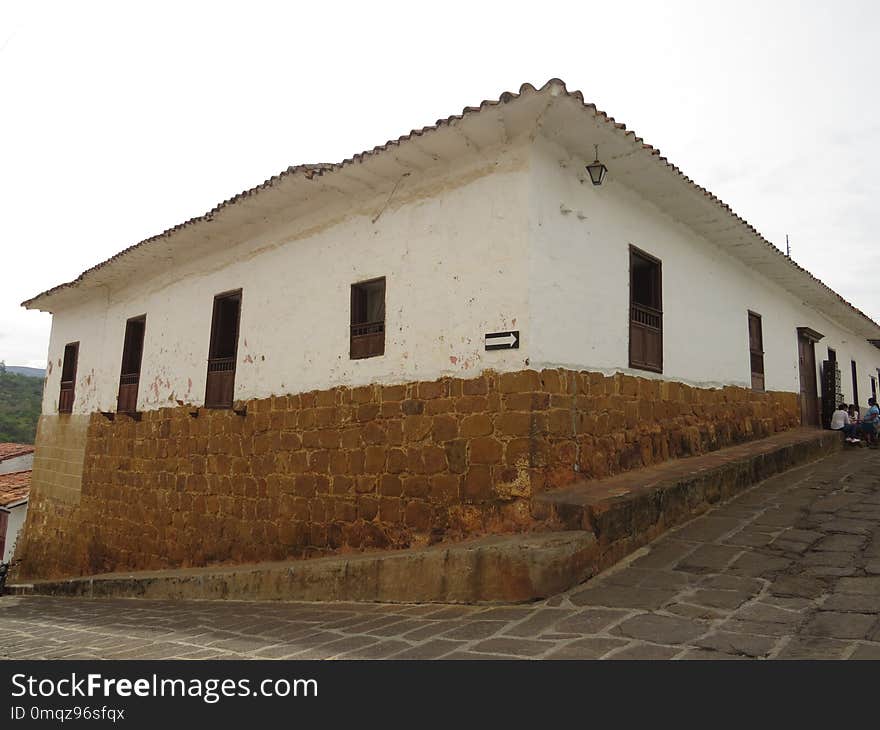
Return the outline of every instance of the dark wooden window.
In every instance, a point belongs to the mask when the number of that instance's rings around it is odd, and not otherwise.
[[[862,407],[859,400],[858,389],[857,379],[858,381],[857,370],[857,364],[855,360],[851,360],[851,372],[853,392],[853,403],[858,407]]]
[[[5,551],[5,543],[8,526],[8,512],[4,511],[0,511],[0,560],[2,562]]]
[[[59,413],[71,413],[73,409],[73,405],[75,397],[75,386],[78,358],[78,352],[79,342],[66,344],[64,351],[61,378],[59,401],[58,409]]]
[[[130,319],[126,322],[117,406],[117,411],[124,413],[134,413],[137,409],[137,400],[145,331],[145,315]]]
[[[836,362],[836,351],[833,349],[829,347],[827,351],[828,355],[827,359],[832,362]]]
[[[217,295],[214,300],[207,375],[205,406],[209,408],[229,408],[233,405],[234,386],[241,303],[241,290]]]
[[[662,282],[661,261],[634,247],[630,247],[630,318],[629,363],[631,367],[659,372],[663,369],[662,308]]]
[[[765,389],[764,366],[764,358],[762,328],[762,323],[761,316],[753,312],[748,312],[748,319],[750,360],[751,374],[751,386],[753,390],[758,390],[762,391]]]
[[[360,359],[383,355],[385,347],[385,297],[386,281],[384,277],[351,285],[350,359]]]

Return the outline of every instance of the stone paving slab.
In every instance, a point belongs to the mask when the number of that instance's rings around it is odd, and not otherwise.
[[[480,606],[430,604],[237,602],[17,596],[0,597],[0,659],[178,658],[183,659],[561,659],[880,659],[880,576],[867,568],[880,559],[880,451],[850,450],[774,477],[671,532],[584,585],[531,604]]]

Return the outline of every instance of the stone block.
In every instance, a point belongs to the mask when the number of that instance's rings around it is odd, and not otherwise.
[[[431,434],[433,441],[437,443],[442,443],[453,440],[459,436],[459,426],[458,421],[454,416],[446,415],[438,415],[433,418]]]
[[[403,428],[404,439],[408,442],[414,442],[421,441],[429,435],[432,427],[432,419],[426,416],[416,415],[412,416],[408,416],[404,419]]]
[[[485,414],[476,414],[464,417],[461,421],[459,429],[461,437],[466,438],[470,438],[490,435],[493,431],[493,426],[491,418]]]
[[[461,381],[461,389],[463,395],[487,395],[489,391],[489,380],[485,375],[474,379]]]
[[[391,385],[389,386],[380,386],[380,398],[383,403],[388,402],[402,402],[406,397],[407,389],[407,385]]]
[[[417,532],[426,532],[430,530],[432,522],[432,509],[428,503],[420,501],[409,501],[406,505],[404,515],[404,521],[406,525]]]
[[[489,500],[492,495],[492,481],[490,467],[483,465],[476,465],[469,468],[464,477],[461,490],[463,499],[469,502],[481,502]]]
[[[403,402],[401,408],[404,415],[409,416],[421,415],[424,411],[424,401],[410,399]]]
[[[417,390],[418,398],[424,400],[440,398],[448,394],[448,387],[447,382],[443,380],[429,382],[420,382],[417,386]]]
[[[532,417],[531,413],[512,412],[501,414],[498,418],[498,433],[503,436],[511,437],[520,436],[530,436],[532,429]]]
[[[399,476],[391,474],[385,474],[380,477],[379,488],[379,493],[388,496],[400,496],[403,492],[403,482]]]
[[[445,451],[450,472],[457,474],[464,473],[467,467],[467,441],[462,439],[451,441],[445,445]]]
[[[426,497],[429,492],[429,482],[427,477],[418,475],[411,475],[403,478],[402,483],[402,492],[405,497]]]
[[[461,478],[459,476],[450,474],[435,474],[430,479],[430,483],[429,496],[432,502],[439,503],[455,503],[459,498],[459,491]]]
[[[501,393],[531,392],[541,390],[540,375],[535,371],[529,370],[515,372],[501,373],[499,381],[499,389]]]
[[[379,518],[383,523],[392,524],[400,524],[402,516],[402,503],[400,499],[395,497],[380,497],[379,502]]]
[[[503,451],[503,447],[500,441],[492,438],[476,438],[470,441],[470,461],[474,464],[495,464],[501,462]]]
[[[488,396],[482,396],[477,395],[473,396],[462,396],[454,399],[454,404],[456,412],[464,414],[473,413],[487,413],[490,409],[490,400]]]

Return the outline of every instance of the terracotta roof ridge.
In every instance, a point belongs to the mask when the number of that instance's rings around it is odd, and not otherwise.
[[[29,454],[35,451],[35,446],[33,445],[13,443],[0,443],[0,462],[21,456]],[[17,447],[19,448],[5,450],[4,446],[13,447]]]

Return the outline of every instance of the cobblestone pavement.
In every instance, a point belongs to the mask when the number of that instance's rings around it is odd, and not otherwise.
[[[587,584],[536,604],[491,606],[197,602],[11,597],[0,598],[0,658],[119,658],[184,659],[283,658],[309,659],[444,658],[638,659],[829,658],[880,659],[880,452],[863,449],[848,451],[775,477],[665,536]]]

